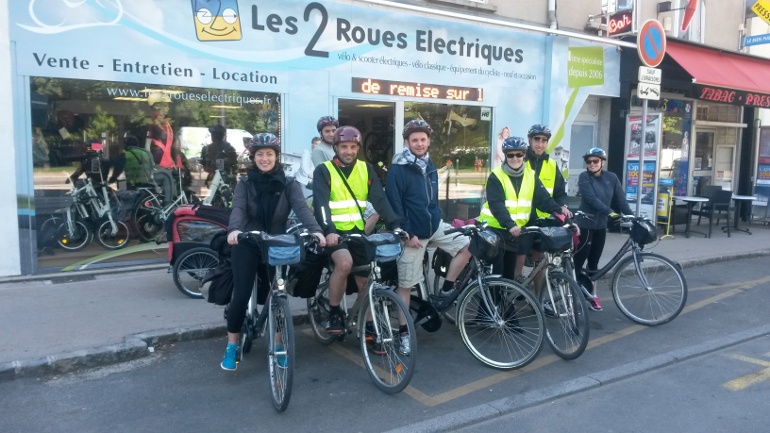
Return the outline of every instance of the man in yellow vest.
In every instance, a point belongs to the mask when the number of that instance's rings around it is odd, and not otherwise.
[[[536,124],[531,126],[528,132],[529,147],[526,157],[527,169],[533,170],[555,202],[561,206],[561,213],[568,218],[572,218],[572,214],[568,208],[568,196],[566,192],[566,183],[555,160],[551,159],[546,150],[552,134],[550,128],[542,124]],[[532,259],[536,262],[542,259],[543,254],[539,249],[539,243],[536,239],[532,247]],[[533,208],[530,215],[530,221],[534,221],[538,218],[546,218],[551,214],[544,212],[540,212]],[[544,276],[542,272],[535,278],[535,287],[540,288]]]
[[[536,238],[532,235],[521,236],[521,230],[530,220],[530,216],[533,210],[549,213],[561,213],[561,208],[552,198],[533,170],[528,170],[524,163],[528,145],[521,137],[510,137],[503,142],[502,149],[506,160],[491,172],[486,184],[487,202],[483,205],[479,220],[484,221],[505,240],[505,252],[501,254],[494,266],[494,273],[500,273],[503,277],[523,281],[522,272],[525,258]]]
[[[334,264],[334,269],[329,279],[329,300],[331,309],[327,332],[333,335],[342,335],[345,331],[340,304],[346,288],[347,279],[352,267],[367,264],[357,261],[362,254],[351,254],[348,244],[339,244],[339,236],[354,233],[363,235],[365,226],[364,211],[368,200],[385,221],[388,228],[392,230],[399,226],[399,220],[390,205],[374,169],[370,164],[357,159],[361,140],[361,133],[353,126],[343,126],[335,131],[333,138],[334,159],[318,164],[313,173],[313,202],[314,214],[326,237],[326,251],[330,254]],[[366,278],[355,276],[356,282],[361,290]]]

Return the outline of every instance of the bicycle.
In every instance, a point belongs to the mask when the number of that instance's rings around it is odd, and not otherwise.
[[[487,224],[478,223],[445,230],[446,235],[454,233],[471,238],[470,250],[473,256],[456,280],[455,289],[446,296],[440,294],[440,286],[434,285],[434,294],[427,300],[412,296],[410,307],[416,311],[416,324],[428,330],[436,327],[436,321],[441,321],[441,316],[456,308],[455,319],[465,346],[474,357],[490,367],[506,370],[524,367],[534,360],[541,350],[545,332],[543,314],[539,304],[528,290],[514,281],[492,274],[492,263],[501,248],[502,239],[495,233],[485,230]]]
[[[180,192],[175,200],[167,205],[164,205],[164,199],[163,195],[155,192],[149,188],[139,188],[140,194],[132,210],[132,213],[138,234],[141,240],[145,242],[149,242],[155,239],[156,235],[163,229],[164,223],[174,210],[181,205],[190,203],[192,201],[184,190],[182,184],[183,176],[178,168],[179,173],[178,186]]]
[[[409,318],[409,312],[401,298],[395,292],[397,284],[390,282],[394,279],[383,272],[394,273],[395,263],[402,253],[401,242],[402,232],[374,234],[369,236],[355,234],[340,236],[340,242],[361,242],[374,252],[369,264],[353,267],[350,274],[366,276],[367,281],[350,311],[356,312],[349,319],[346,301],[343,296],[341,307],[343,311],[346,334],[358,333],[366,371],[379,389],[387,393],[396,393],[402,391],[410,383],[415,367],[417,346],[414,325]],[[335,341],[343,341],[346,336],[331,336],[326,331],[330,312],[328,278],[322,281],[313,297],[309,298],[307,302],[311,327],[318,340],[323,344],[330,344]],[[408,354],[401,350],[398,333],[401,320],[406,322],[410,350]],[[367,332],[361,324],[366,322],[369,316],[372,320],[372,326]],[[332,270],[330,262],[326,275]]]
[[[77,251],[84,248],[95,238],[105,249],[116,250],[125,247],[131,239],[130,232],[127,225],[122,221],[116,220],[113,216],[109,193],[112,193],[118,203],[119,201],[112,191],[104,181],[95,185],[101,189],[101,195],[96,191],[91,177],[84,180],[80,179],[70,182],[70,190],[68,194],[74,199],[74,203],[66,208],[65,217],[57,230],[57,243],[67,251]],[[44,222],[40,229],[48,224],[56,224],[57,217],[53,216]]]
[[[203,200],[203,204],[230,209],[232,203],[234,192],[228,181],[232,178],[225,174],[224,165],[224,160],[217,158],[215,174],[209,187],[209,195]]]
[[[631,230],[628,238],[613,258],[602,268],[596,271],[574,270],[574,263],[568,261],[580,286],[587,297],[592,298],[589,287],[615,267],[610,286],[614,301],[622,313],[631,320],[637,323],[652,326],[668,323],[679,315],[685,306],[687,298],[687,286],[686,279],[679,265],[664,256],[644,251],[644,247],[657,239],[655,223],[644,217],[624,216],[621,221],[631,224]],[[585,218],[591,220],[591,215],[578,211],[574,218]],[[631,255],[623,258],[630,251]]]
[[[521,228],[521,236],[529,234],[540,236],[540,247],[544,257],[535,264],[532,270],[522,283],[525,287],[533,283],[540,272],[544,273],[544,285],[540,289],[538,299],[545,315],[546,340],[551,348],[557,355],[566,360],[577,359],[585,350],[589,341],[590,325],[588,318],[588,306],[582,291],[569,270],[569,264],[573,263],[572,254],[574,223],[568,222],[561,227],[547,227],[533,226]],[[549,219],[541,218],[535,224],[542,224]],[[565,273],[565,263],[568,270]]]
[[[281,413],[287,408],[291,397],[295,357],[293,318],[289,306],[286,289],[296,282],[296,272],[289,272],[289,265],[301,262],[304,248],[309,248],[316,244],[316,237],[306,232],[295,234],[271,235],[258,231],[251,231],[238,234],[239,242],[250,238],[259,245],[262,252],[263,262],[273,268],[272,283],[265,307],[258,311],[257,297],[258,293],[258,280],[254,284],[239,338],[236,354],[236,363],[240,362],[244,353],[250,352],[253,340],[267,334],[268,338],[268,356],[271,398],[274,409]]]

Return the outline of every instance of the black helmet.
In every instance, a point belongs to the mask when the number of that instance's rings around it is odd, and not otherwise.
[[[318,132],[322,131],[324,127],[331,125],[333,125],[338,128],[339,124],[338,120],[331,116],[324,116],[319,119],[317,123],[317,128]]]
[[[254,154],[259,150],[265,148],[269,148],[273,149],[276,153],[276,155],[280,154],[281,147],[280,140],[274,135],[270,133],[260,133],[253,136],[248,145],[248,150],[253,159]]]
[[[360,131],[356,128],[352,126],[342,126],[336,130],[333,139],[333,144],[337,144],[343,142],[355,142],[360,144],[361,140],[361,135]]]
[[[599,148],[590,148],[583,156],[584,162],[587,158],[592,157],[596,157],[606,161],[607,157],[606,153],[603,149]]]
[[[402,135],[405,140],[414,132],[424,132],[430,137],[432,130],[427,122],[420,120],[412,120],[405,125],[403,131]]]
[[[226,128],[220,124],[214,124],[209,127],[208,130],[211,134],[222,134],[226,133]]]
[[[552,135],[551,130],[546,125],[540,124],[536,124],[531,126],[527,134],[528,138],[532,138],[534,136],[539,135],[543,135],[550,139]]]
[[[523,138],[517,137],[509,137],[503,142],[502,146],[502,150],[505,154],[505,152],[517,150],[526,151],[529,147],[527,142]]]

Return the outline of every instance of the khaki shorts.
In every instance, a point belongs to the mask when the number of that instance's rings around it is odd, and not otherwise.
[[[404,245],[404,251],[398,262],[398,267],[399,287],[412,287],[420,282],[423,278],[423,256],[427,247],[438,247],[445,251],[454,257],[459,251],[469,243],[469,238],[465,236],[460,236],[455,238],[458,234],[445,235],[444,231],[453,227],[443,221],[439,227],[430,239],[420,239],[423,248],[414,248]]]

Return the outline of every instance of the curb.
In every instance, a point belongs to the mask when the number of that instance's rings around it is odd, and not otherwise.
[[[66,282],[71,279],[76,279],[85,276],[112,274],[117,274],[133,272],[144,272],[168,269],[170,265],[166,262],[163,263],[105,268],[90,270],[48,273],[29,275],[6,277],[0,278],[0,284],[40,281],[49,280]]]
[[[589,374],[567,381],[540,389],[482,404],[388,431],[387,433],[397,433],[438,432],[455,430],[499,417],[533,406],[622,380],[697,357],[764,336],[770,335],[770,324],[739,332],[720,338],[630,363],[598,372]]]

